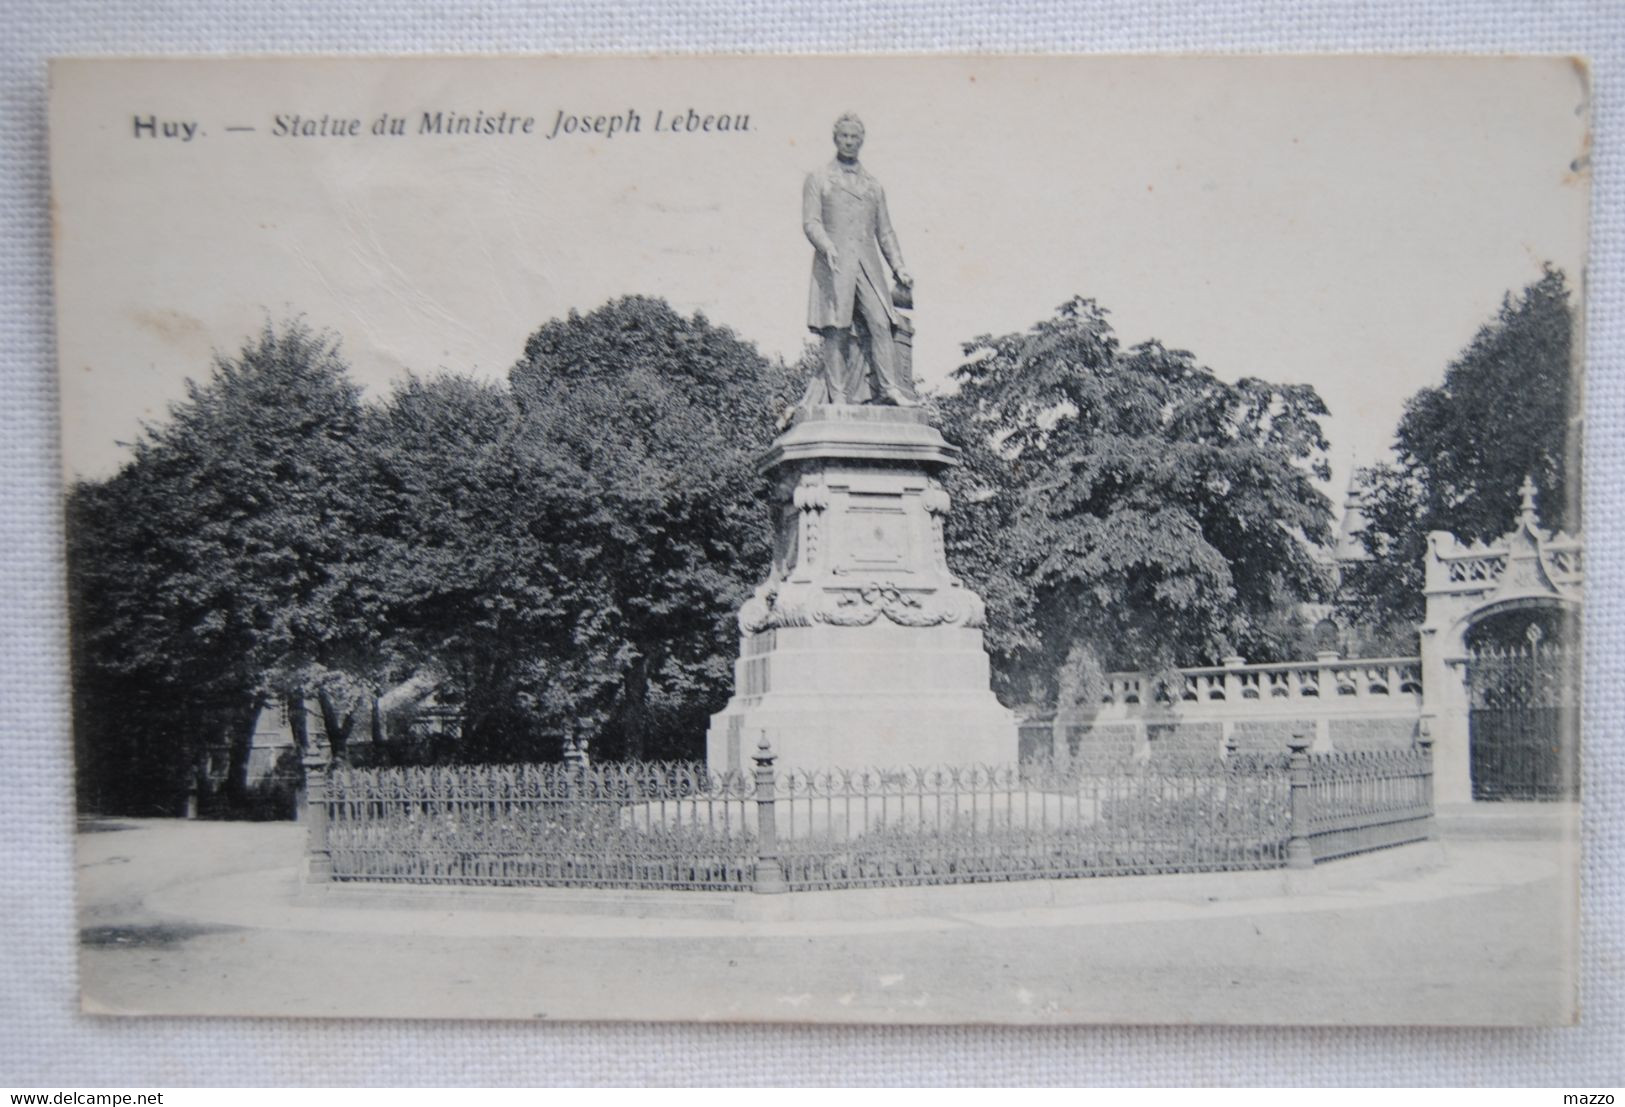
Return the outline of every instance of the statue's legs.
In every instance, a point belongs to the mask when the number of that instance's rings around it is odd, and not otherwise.
[[[910,407],[919,406],[910,382],[904,383],[900,378],[901,369],[889,313],[878,292],[866,281],[859,281],[856,289],[852,327],[821,327],[823,366],[822,380],[811,380],[801,402],[803,407],[816,402],[839,404],[886,403]]]
[[[863,381],[864,366],[861,352],[856,348],[852,332],[849,328],[827,327],[821,329],[823,361],[823,380],[810,382],[808,390],[802,401],[804,406],[810,401],[837,404],[856,404]]]
[[[908,390],[899,385],[898,362],[891,326],[891,316],[877,290],[867,280],[858,280],[854,310],[854,324],[862,336],[862,349],[868,358],[848,356],[848,365],[857,360],[860,380],[864,369],[871,369],[874,377],[869,390],[871,401],[908,407],[919,406]],[[857,395],[857,388],[852,388],[848,395]]]

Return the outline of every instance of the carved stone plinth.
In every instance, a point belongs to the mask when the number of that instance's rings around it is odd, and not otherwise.
[[[956,462],[957,449],[947,444],[918,409],[833,405],[805,409],[765,455],[761,466],[772,482],[776,536],[772,570],[738,614],[742,635],[733,699],[711,722],[707,750],[712,769],[745,771],[764,731],[782,769],[1015,761],[1017,750],[1016,720],[991,694],[989,664],[981,636],[986,611],[980,598],[951,574],[944,554],[943,525],[951,503],[935,476]]]

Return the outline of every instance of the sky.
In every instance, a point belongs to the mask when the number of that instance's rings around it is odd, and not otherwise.
[[[713,58],[600,60],[542,58],[72,61],[53,65],[51,139],[64,468],[71,479],[115,472],[144,421],[160,419],[217,353],[233,354],[268,321],[296,315],[337,334],[357,380],[378,397],[407,374],[447,370],[501,380],[543,322],[630,293],[654,295],[727,326],[768,353],[794,359],[803,346],[811,248],[799,227],[802,178],[831,157],[831,122],[855,109],[868,126],[862,162],[881,182],[915,287],[915,372],[924,388],[943,388],[972,337],[1027,329],[1076,294],[1106,306],[1125,345],[1153,337],[1190,351],[1222,377],[1314,384],[1328,405],[1336,497],[1350,469],[1385,457],[1406,396],[1434,383],[1507,294],[1535,281],[1548,261],[1582,284],[1589,183],[1585,75],[1565,58]],[[532,117],[530,134],[422,134],[423,115]],[[731,130],[693,133],[654,125],[689,113],[730,117]],[[286,134],[299,121],[356,120],[359,135]],[[552,133],[562,115],[601,123],[599,133]],[[381,113],[404,120],[402,136],[370,133]]]

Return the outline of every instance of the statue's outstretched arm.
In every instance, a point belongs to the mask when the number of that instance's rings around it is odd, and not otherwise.
[[[906,285],[912,282],[902,256],[900,246],[890,221],[884,190],[877,183],[877,238],[883,256],[892,269],[899,282]]]

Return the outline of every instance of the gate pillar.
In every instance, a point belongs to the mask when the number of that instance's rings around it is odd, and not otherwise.
[[[1464,623],[1454,620],[1444,627],[1425,624],[1421,630],[1420,652],[1423,694],[1421,722],[1433,740],[1435,802],[1442,804],[1468,803],[1472,798],[1470,759],[1470,699],[1466,679]]]
[[[1526,478],[1522,490],[1522,505],[1513,529],[1495,543],[1463,544],[1447,531],[1430,532],[1425,563],[1425,613],[1420,638],[1423,691],[1422,716],[1434,740],[1436,800],[1443,805],[1473,801],[1468,635],[1478,622],[1497,612],[1533,607],[1557,607],[1578,613],[1583,588],[1582,541],[1578,535],[1546,531],[1537,526],[1534,483]],[[1572,746],[1579,736],[1571,725],[1563,739]]]

